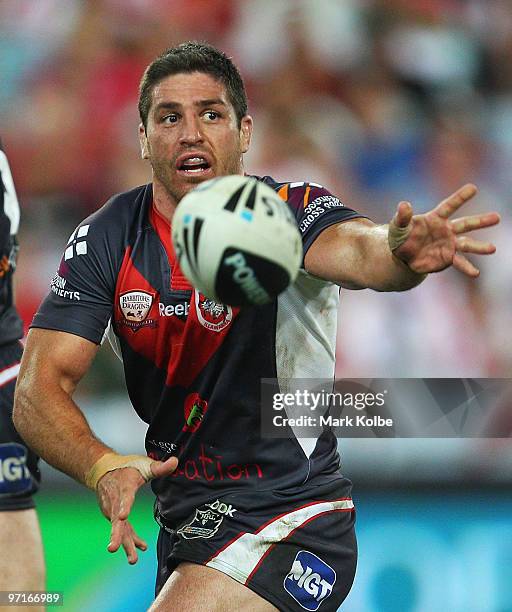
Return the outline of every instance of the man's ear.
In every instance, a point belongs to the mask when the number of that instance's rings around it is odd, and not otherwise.
[[[139,125],[139,138],[141,154],[142,159],[149,159],[149,147],[146,132],[143,124],[141,122]]]
[[[253,120],[250,115],[246,115],[241,119],[240,135],[241,147],[242,153],[246,153],[250,146],[252,136],[253,126]]]

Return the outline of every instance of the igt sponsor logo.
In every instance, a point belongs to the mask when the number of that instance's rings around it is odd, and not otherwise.
[[[285,578],[283,584],[284,588],[297,602],[303,608],[310,611],[314,611],[318,610],[323,601],[330,596],[336,580],[336,572],[327,564],[318,557],[312,553],[307,551],[299,551],[294,560],[290,571]]]
[[[0,444],[0,495],[21,493],[29,490],[32,486],[32,477],[29,470],[26,465],[27,451],[22,445],[13,443],[7,444]]]

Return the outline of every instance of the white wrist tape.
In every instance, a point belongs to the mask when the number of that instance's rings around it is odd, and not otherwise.
[[[148,457],[140,455],[120,455],[116,453],[106,453],[95,463],[86,475],[85,482],[88,487],[95,490],[99,481],[107,472],[122,468],[132,467],[138,470],[146,482],[155,477],[151,470],[152,459]]]
[[[399,227],[392,221],[390,221],[388,229],[388,242],[390,249],[392,252],[395,250],[405,242],[411,230],[411,223],[405,227]]]

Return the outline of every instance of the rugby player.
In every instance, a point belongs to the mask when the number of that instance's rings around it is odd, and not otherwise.
[[[464,254],[491,254],[495,246],[467,237],[464,232],[496,224],[500,218],[494,213],[451,219],[452,215],[477,192],[473,185],[464,186],[426,214],[414,215],[411,204],[401,201],[390,225],[378,226],[342,204],[339,199],[315,183],[289,183],[260,178],[278,192],[292,210],[303,237],[304,264],[296,282],[270,305],[240,310],[213,302],[192,288],[178,266],[170,239],[170,226],[178,201],[197,184],[216,176],[244,173],[243,157],[250,145],[253,128],[242,79],[230,59],[208,44],[186,43],[167,51],[150,64],[142,78],[139,97],[141,153],[152,166],[152,183],[115,196],[77,227],[69,239],[50,292],[32,323],[22,364],[15,409],[15,423],[26,440],[46,461],[97,491],[100,508],[112,524],[109,552],[123,547],[131,564],[146,547],[127,520],[137,491],[149,479],[156,497],[155,516],[161,528],[158,540],[158,570],[154,610],[252,610],[336,610],[349,592],[355,574],[356,550],[351,483],[341,473],[335,437],[327,430],[317,439],[267,439],[260,437],[260,378],[328,378],[333,376],[339,286],[392,292],[413,288],[429,274],[452,266],[473,278],[479,272]],[[96,438],[71,396],[93,360],[106,330],[123,362],[128,391],[135,410],[149,425],[146,437],[147,457],[121,456]]]
[[[15,269],[18,248],[16,238],[20,215],[19,206],[7,158],[0,141],[0,551],[0,591],[45,590],[45,568],[40,529],[32,495],[38,489],[39,473],[37,466],[37,457],[27,447],[13,426],[12,419],[14,390],[19,369],[22,352],[23,325],[14,304],[12,277]]]

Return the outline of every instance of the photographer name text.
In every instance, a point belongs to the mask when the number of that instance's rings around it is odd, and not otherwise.
[[[370,428],[381,427],[393,427],[393,418],[385,418],[379,415],[375,416],[361,415],[354,416],[334,417],[330,415],[310,416],[312,415],[303,415],[296,417],[289,417],[279,414],[273,417],[273,425],[276,427],[322,427],[326,426],[331,427],[366,427]]]

